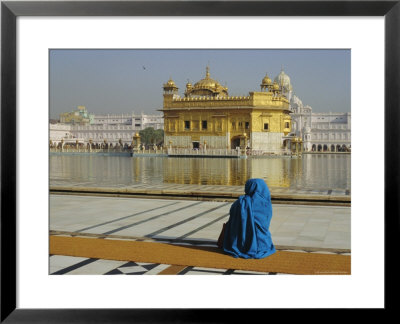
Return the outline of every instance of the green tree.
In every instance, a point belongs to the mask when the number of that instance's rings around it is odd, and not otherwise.
[[[156,144],[159,145],[163,143],[164,137],[164,131],[161,129],[154,130],[154,128],[152,127],[148,127],[143,130],[139,131],[139,134],[141,138],[141,143],[148,145]]]
[[[158,129],[156,130],[155,131],[155,136],[156,144],[159,145],[163,144],[164,140],[164,130],[162,129]]]

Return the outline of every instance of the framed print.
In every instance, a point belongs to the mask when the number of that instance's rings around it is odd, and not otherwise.
[[[400,4],[396,1],[118,1],[1,1],[1,158],[2,162],[1,185],[1,322],[119,322],[219,322],[239,312],[252,316],[264,315],[267,309],[298,308],[392,308],[394,301],[389,297],[396,281],[391,261],[396,253],[392,240],[398,233],[399,102],[399,27]],[[128,50],[141,52],[141,59],[159,55],[159,61],[170,56],[168,63],[175,72],[196,64],[196,59],[182,59],[184,51],[197,51],[198,57],[210,50],[231,55],[236,51],[281,51],[304,50],[343,51],[346,55],[348,81],[335,78],[335,61],[320,63],[317,55],[312,65],[327,75],[321,82],[331,83],[330,89],[334,92],[338,84],[346,87],[351,97],[351,145],[308,145],[311,152],[351,153],[351,274],[344,276],[201,276],[118,276],[53,276],[48,272],[49,244],[49,160],[49,106],[54,98],[49,89],[49,80],[54,78],[54,53],[68,55],[75,51],[81,51],[76,61],[85,68],[97,60],[103,64],[102,57],[83,57],[88,53],[117,50],[121,53]],[[227,94],[226,86],[212,80],[213,70],[206,66],[204,79],[196,83],[186,80],[186,98],[173,97],[178,88],[171,74],[152,84],[163,95],[193,106],[210,94],[219,100]],[[222,112],[206,118],[179,116],[178,109],[168,112],[164,109],[164,117],[168,119],[169,143],[171,153],[174,139],[181,144],[175,133],[180,126],[186,135],[191,129],[223,133]],[[114,152],[121,152],[130,145],[132,150],[157,151],[158,141],[142,148],[136,134],[124,142],[112,136],[84,147],[79,145],[79,133],[67,148],[102,150],[112,142]],[[262,121],[246,121],[236,112],[236,119],[229,121],[230,133],[238,128],[251,129],[257,122],[263,134],[271,134],[276,124],[271,113],[258,116]],[[257,145],[254,134],[250,146],[246,132],[230,139],[225,152],[248,152]],[[270,90],[276,103],[285,84],[288,92],[292,87],[282,65],[276,89],[263,78],[260,92]],[[190,139],[190,150],[196,154],[204,152],[206,146],[217,145],[215,138],[203,139]],[[231,69],[244,79],[243,71],[252,68],[265,76],[264,66],[248,61],[242,66],[232,64]],[[131,59],[116,56],[111,66],[126,76]],[[230,97],[237,111],[255,93],[250,92],[249,97]],[[56,76],[61,80],[68,80],[70,89],[74,86],[73,78],[67,79],[71,65]],[[102,97],[109,107],[119,105],[118,94],[111,98]],[[290,145],[284,148],[293,155],[300,149],[288,138]],[[288,129],[292,120],[278,115],[283,129]],[[142,62],[139,67],[143,74],[154,67]],[[106,229],[97,236],[102,244],[102,234],[113,235],[116,230]],[[335,165],[329,177],[340,177],[344,171],[337,170]],[[50,150],[63,149],[63,143],[50,143]],[[112,68],[103,74],[104,80],[111,77]],[[267,304],[264,299],[267,289],[272,298]],[[160,199],[159,188],[154,188],[153,195]],[[315,86],[311,89],[304,88],[311,93],[321,91]],[[147,75],[142,74],[142,83],[150,82]],[[311,69],[307,72],[310,78],[317,78]],[[85,114],[85,107],[77,105],[80,113]],[[144,169],[139,169],[137,177],[143,177]],[[125,216],[119,219],[123,229]],[[179,172],[172,173],[174,179],[180,176]],[[104,219],[101,225],[108,226],[108,220]],[[58,94],[66,98],[62,88]],[[62,213],[68,214],[68,204]],[[364,291],[367,279],[369,290]],[[169,104],[164,98],[164,108]],[[174,168],[184,168],[177,163]]]

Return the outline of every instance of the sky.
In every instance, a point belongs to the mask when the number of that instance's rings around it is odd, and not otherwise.
[[[157,109],[162,109],[163,91],[162,87],[171,77],[179,88],[179,93],[182,97],[187,82],[194,84],[205,77],[207,65],[210,70],[210,77],[227,87],[230,96],[244,96],[253,91],[260,91],[261,81],[267,73],[272,80],[279,74],[282,68],[290,78],[294,94],[302,100],[303,104],[311,106],[314,112],[350,112],[351,96],[351,50],[333,49],[311,50],[307,49],[293,50],[243,49],[149,49],[109,49],[104,50],[90,49],[86,50],[72,49],[51,49],[49,55],[50,118],[57,119],[61,113],[75,110],[77,106],[85,106],[90,114],[125,114],[130,113],[161,114]]]

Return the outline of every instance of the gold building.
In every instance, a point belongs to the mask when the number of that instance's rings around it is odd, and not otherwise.
[[[93,119],[93,115],[89,114],[85,106],[77,106],[77,109],[70,112],[61,113],[60,116],[60,123],[73,124],[86,125],[91,124]]]
[[[284,138],[291,130],[291,119],[289,115],[289,101],[282,93],[281,85],[272,81],[267,75],[262,79],[260,91],[250,92],[248,96],[229,96],[227,87],[222,86],[219,82],[210,77],[209,69],[207,66],[205,77],[193,85],[188,81],[183,98],[178,93],[178,88],[172,79],[163,85],[164,95],[163,103],[165,144],[176,148],[200,148],[205,146],[210,149],[234,149],[238,147],[270,153],[278,153],[285,149],[285,142]]]

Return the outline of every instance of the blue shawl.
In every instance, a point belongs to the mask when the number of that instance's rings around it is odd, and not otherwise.
[[[249,179],[245,185],[245,195],[239,197],[232,205],[230,209],[230,218],[226,224],[223,245],[223,250],[227,253],[235,257],[260,259],[268,256],[276,252],[275,248],[272,241],[269,229],[272,213],[271,197],[268,187],[263,179]]]

